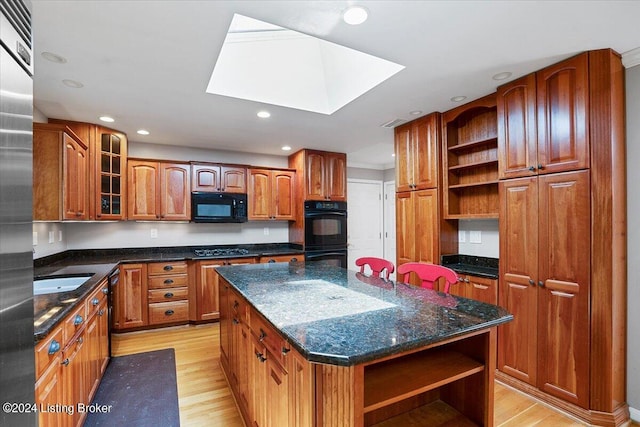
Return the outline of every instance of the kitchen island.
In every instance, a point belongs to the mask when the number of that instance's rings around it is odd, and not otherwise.
[[[512,316],[500,307],[399,283],[370,278],[341,268],[310,263],[276,264],[217,267],[222,279],[220,289],[221,311],[221,363],[247,425],[334,426],[360,426],[391,422],[403,413],[419,408],[434,412],[437,417],[448,417],[458,425],[493,426],[493,381],[494,377],[496,326],[511,320]]]

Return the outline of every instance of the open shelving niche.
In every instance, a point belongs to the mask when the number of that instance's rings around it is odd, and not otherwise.
[[[444,215],[446,219],[491,218],[498,218],[498,181],[497,124],[496,94],[494,93],[444,113],[443,127],[444,193]]]

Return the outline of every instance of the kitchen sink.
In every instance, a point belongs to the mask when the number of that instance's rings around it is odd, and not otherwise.
[[[94,274],[84,274],[80,275],[47,277],[47,278],[34,279],[33,286],[34,295],[40,295],[65,292],[73,291],[79,287],[91,278]]]

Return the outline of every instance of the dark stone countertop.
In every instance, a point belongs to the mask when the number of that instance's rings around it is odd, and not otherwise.
[[[94,290],[96,286],[122,263],[218,259],[269,256],[304,253],[300,245],[283,243],[275,244],[229,245],[205,246],[138,248],[86,250],[72,250],[34,260],[34,278],[40,278],[48,276],[54,276],[92,273],[93,275],[88,281],[74,291],[34,296],[34,337],[36,343],[47,336],[55,326],[85,298]],[[204,257],[195,256],[193,249],[225,249],[228,248],[240,248],[249,250],[249,254],[243,255]]]
[[[441,260],[441,264],[457,272],[458,273],[493,279],[499,279],[499,259],[486,257],[458,254],[454,254],[452,255],[442,255]]]
[[[359,273],[317,263],[279,263],[216,267],[217,271],[248,300],[250,304],[277,328],[286,340],[311,362],[350,366],[418,348],[477,330],[498,325],[512,320],[513,316],[500,307],[405,284],[369,278]]]

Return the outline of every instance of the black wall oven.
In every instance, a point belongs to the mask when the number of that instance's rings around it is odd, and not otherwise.
[[[347,264],[347,202],[309,201],[305,201],[304,206],[305,244],[305,260],[309,262],[321,262],[346,268]]]

